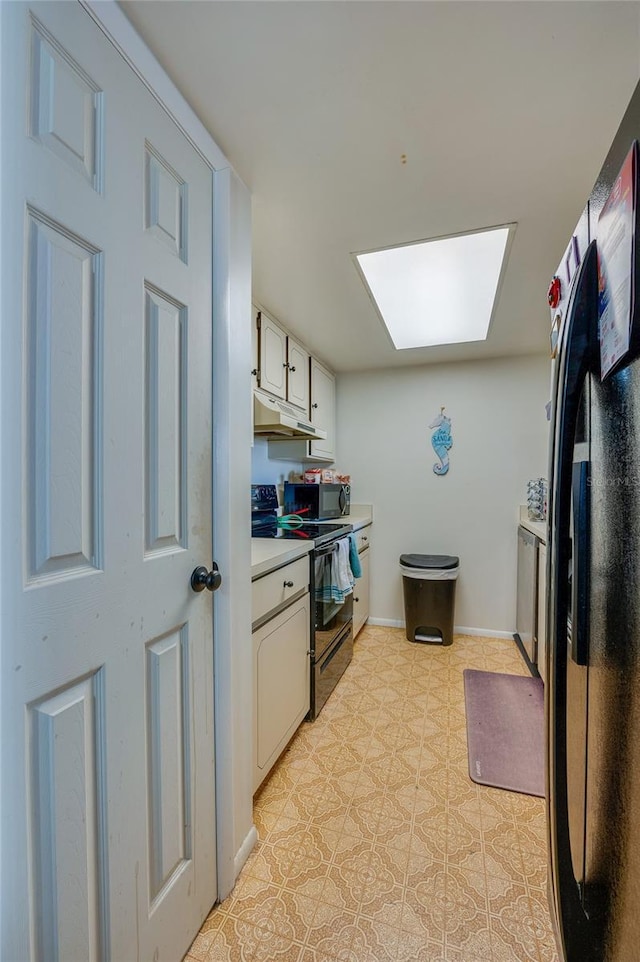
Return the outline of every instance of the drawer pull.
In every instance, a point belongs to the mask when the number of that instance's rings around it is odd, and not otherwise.
[[[361,540],[364,542],[366,542],[368,541],[368,537],[363,535]]]
[[[294,586],[294,582],[289,580],[285,580],[283,586],[283,587],[287,588],[291,588]]]

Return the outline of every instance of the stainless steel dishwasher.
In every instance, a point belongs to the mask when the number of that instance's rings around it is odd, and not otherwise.
[[[536,616],[537,612],[537,560],[538,540],[536,536],[520,525],[518,531],[516,631],[532,664],[536,664],[537,658]]]

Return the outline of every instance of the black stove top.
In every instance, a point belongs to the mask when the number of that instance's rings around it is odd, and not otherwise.
[[[289,540],[305,541],[312,540],[315,545],[320,545],[337,537],[348,534],[353,530],[351,524],[316,523],[306,522],[301,524],[293,522],[288,526],[280,526],[271,518],[263,520],[252,519],[252,538],[273,538]]]

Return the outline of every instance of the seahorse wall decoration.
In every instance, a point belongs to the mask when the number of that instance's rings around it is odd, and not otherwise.
[[[433,431],[431,442],[434,451],[440,462],[433,464],[433,472],[437,475],[445,475],[449,469],[449,457],[448,453],[452,446],[453,442],[451,432],[451,419],[444,414],[445,409],[444,406],[440,408],[440,412],[433,421],[429,424],[429,428]]]

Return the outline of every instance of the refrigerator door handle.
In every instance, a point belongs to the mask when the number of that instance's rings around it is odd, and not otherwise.
[[[584,666],[588,665],[589,641],[589,525],[590,465],[587,460],[573,463],[572,477],[573,534],[571,593],[571,628],[569,648],[570,657],[577,665]]]

